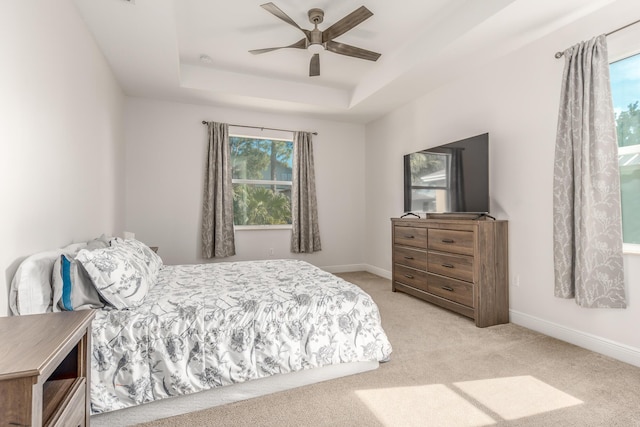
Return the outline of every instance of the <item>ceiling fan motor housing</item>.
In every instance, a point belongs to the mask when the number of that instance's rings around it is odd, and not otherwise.
[[[308,45],[315,45],[313,44],[323,45],[322,37],[322,33],[319,29],[314,29],[309,32],[308,41]]]

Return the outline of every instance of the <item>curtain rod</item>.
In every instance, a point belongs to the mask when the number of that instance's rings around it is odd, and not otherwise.
[[[605,34],[605,36],[609,36],[617,32],[627,28],[638,23],[640,23],[640,20],[638,20],[621,27],[609,32]],[[555,57],[557,59],[561,58],[564,54],[564,52],[556,52]]]
[[[295,131],[284,129],[273,128],[265,127],[253,126],[245,125],[231,124],[227,124],[230,126],[241,127],[257,129],[263,130],[267,129],[268,130],[282,131],[287,132],[295,132]],[[202,120],[202,124],[208,124],[208,122]],[[318,135],[318,133],[316,132],[310,132],[314,135]]]

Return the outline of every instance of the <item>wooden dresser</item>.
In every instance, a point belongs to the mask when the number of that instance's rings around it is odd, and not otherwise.
[[[0,318],[0,412],[0,425],[39,426],[89,426],[90,404],[90,360],[91,332],[90,325],[95,313],[91,310],[41,314]]]
[[[484,219],[455,219],[442,215],[441,217],[424,219],[392,218],[392,244],[393,270],[392,291],[401,291],[474,319],[477,327],[484,327],[509,322],[508,303],[508,268],[507,221]]]

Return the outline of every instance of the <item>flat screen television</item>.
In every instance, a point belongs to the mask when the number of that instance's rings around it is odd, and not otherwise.
[[[416,213],[489,213],[489,174],[488,133],[479,135],[412,153],[404,155],[404,211]]]

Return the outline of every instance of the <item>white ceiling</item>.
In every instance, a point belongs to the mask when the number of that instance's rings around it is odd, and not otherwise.
[[[551,32],[609,3],[613,0],[339,0],[272,0],[302,28],[313,29],[306,12],[313,7],[325,10],[324,23],[318,27],[322,30],[364,4],[374,15],[335,40],[383,54],[376,63],[324,51],[321,55],[321,77],[308,77],[310,53],[299,49],[283,49],[259,55],[247,53],[252,49],[289,45],[301,39],[303,34],[259,6],[267,0],[74,0],[80,12],[127,95],[192,103],[309,115],[330,119],[365,123],[472,69],[506,54]],[[207,64],[199,60],[202,54],[213,59]]]

